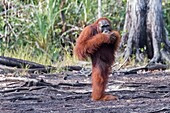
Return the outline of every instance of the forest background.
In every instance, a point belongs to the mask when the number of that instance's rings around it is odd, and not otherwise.
[[[82,0],[2,0],[0,3],[0,56],[5,56],[27,60],[35,62],[46,65],[55,65],[57,66],[70,65],[76,62],[76,59],[72,57],[72,52],[76,39],[81,31],[85,26],[90,24],[94,22],[98,17],[98,1]],[[126,0],[102,0],[102,16],[109,18],[111,21],[113,29],[121,32],[122,34],[125,19],[126,9]],[[168,32],[170,33],[170,0],[162,0],[164,24]],[[170,34],[169,37],[170,40]]]

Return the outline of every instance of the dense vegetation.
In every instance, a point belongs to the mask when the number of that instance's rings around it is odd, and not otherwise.
[[[83,27],[93,22],[97,17],[97,11],[98,5],[97,1],[83,0],[9,0],[3,0],[0,4],[0,55],[4,56],[8,56],[18,58],[29,60],[44,64],[50,64],[62,61],[70,58],[75,41],[75,40]],[[126,7],[126,0],[102,0],[102,12],[103,16],[108,17],[113,24],[113,28],[122,31],[123,27]],[[163,3],[163,14],[167,30],[170,34],[170,0],[163,0],[162,5]]]

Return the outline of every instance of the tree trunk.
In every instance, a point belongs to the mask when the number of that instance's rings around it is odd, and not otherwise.
[[[101,18],[102,16],[102,1],[100,0],[98,0],[98,18]]]
[[[136,61],[140,61],[139,62],[143,61],[143,55],[146,55],[150,60],[150,64],[154,63],[170,61],[170,44],[168,40],[168,38],[166,34],[164,25],[163,21],[162,10],[162,0],[127,0],[127,4],[125,21],[124,28],[124,33],[122,37],[121,47],[125,49],[124,53],[124,57],[125,61],[129,59],[132,55],[135,55]]]

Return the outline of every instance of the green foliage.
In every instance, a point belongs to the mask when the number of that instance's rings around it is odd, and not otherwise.
[[[33,34],[32,39],[33,39],[32,41],[36,43],[37,47],[42,49],[46,51],[50,45],[51,41],[54,37],[53,37],[52,33],[54,30],[54,25],[56,18],[59,13],[59,11],[58,7],[59,7],[56,0],[47,0],[43,2],[39,2],[38,7],[39,8],[35,7],[34,8],[35,13],[34,11],[33,16],[34,17],[35,17],[33,24],[31,28],[32,34]]]
[[[169,33],[170,33],[170,1],[168,0],[163,0],[162,4],[163,6],[163,16],[165,21],[165,25]]]
[[[114,29],[121,31],[123,28],[125,14],[126,12],[125,13],[126,5],[126,0],[120,1],[114,0],[116,1],[110,0],[106,0],[104,1],[103,2],[103,16],[105,16],[109,18],[112,22],[112,25]]]

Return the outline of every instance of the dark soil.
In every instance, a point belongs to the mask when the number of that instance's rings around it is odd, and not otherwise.
[[[131,74],[127,75],[121,74],[115,74],[111,75],[109,81],[107,91],[109,93],[118,96],[119,100],[106,102],[100,101],[95,102],[91,100],[90,96],[91,92],[91,77],[75,74],[77,72],[65,72],[65,74],[38,75],[32,75],[21,77],[13,77],[2,74],[0,76],[0,113],[170,113],[170,74],[165,72],[151,72],[140,74]]]

